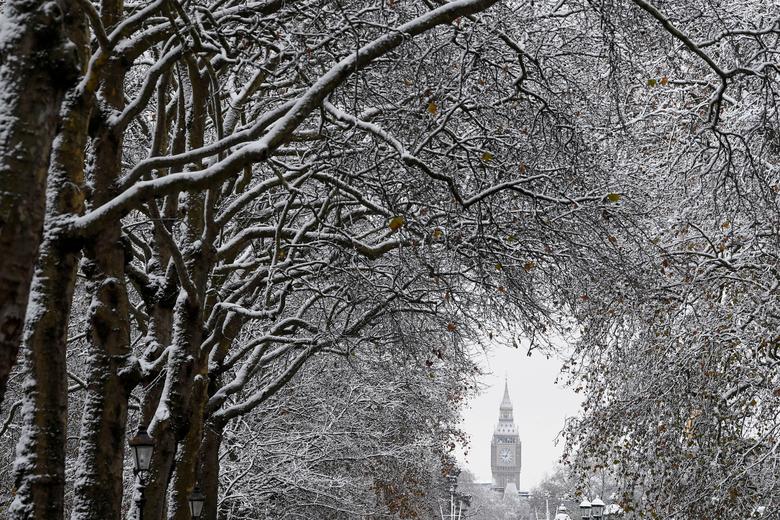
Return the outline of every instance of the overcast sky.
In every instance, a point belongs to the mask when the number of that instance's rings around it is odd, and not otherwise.
[[[465,458],[460,454],[461,460],[480,482],[491,481],[490,458],[490,443],[494,427],[498,420],[499,407],[503,393],[505,374],[508,379],[510,395],[514,408],[514,416],[522,444],[521,490],[530,490],[551,470],[562,452],[563,443],[554,441],[564,426],[564,418],[576,415],[581,400],[572,390],[554,382],[560,370],[561,361],[553,357],[549,359],[535,351],[531,357],[526,356],[526,350],[503,347],[495,347],[489,352],[480,356],[489,373],[483,377],[482,383],[485,387],[481,394],[475,398],[465,412],[462,427],[471,437],[470,451]]]

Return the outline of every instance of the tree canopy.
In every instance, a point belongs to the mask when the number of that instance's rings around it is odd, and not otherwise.
[[[436,518],[434,505],[461,434],[456,427],[461,404],[475,389],[470,347],[520,335],[546,349],[552,337],[564,337],[575,350],[565,369],[586,397],[582,415],[568,427],[569,460],[584,481],[595,471],[608,470],[615,478],[625,510],[658,516],[739,518],[776,508],[777,222],[779,132],[777,103],[779,19],[772,1],[633,2],[452,0],[238,1],[7,0],[0,8],[0,442],[4,449],[2,506],[12,518],[84,520],[129,517],[190,519],[187,500],[197,485],[206,495],[204,518]],[[141,426],[156,440],[142,502],[137,502],[125,438]]]

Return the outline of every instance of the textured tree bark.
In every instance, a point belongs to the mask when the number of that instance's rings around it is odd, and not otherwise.
[[[84,269],[92,271],[87,289],[93,294],[90,318],[89,374],[80,437],[78,466],[75,484],[72,516],[73,520],[102,519],[119,519],[121,515],[124,449],[126,445],[125,434],[129,395],[138,379],[129,346],[129,327],[127,293],[124,285],[116,275],[124,262],[124,252],[117,246],[120,238],[118,228],[103,233],[85,252],[91,257]]]
[[[157,424],[153,434],[155,443],[145,495],[143,518],[149,520],[159,520],[165,517],[165,512],[167,484],[170,478],[175,453],[176,439],[168,421],[162,421]],[[173,313],[178,287],[175,281],[166,279],[165,287],[160,287],[146,308],[150,317],[150,324],[145,355],[151,359],[160,356],[164,349],[171,345],[173,332]],[[141,401],[141,412],[140,423],[149,426],[153,421],[163,393],[165,378],[156,374],[143,381],[144,386]],[[136,503],[131,503],[129,517],[135,519],[138,515]],[[168,262],[169,256],[162,251],[159,259],[163,265]],[[172,290],[176,291],[172,297],[168,292]]]
[[[163,394],[166,378],[156,377],[145,386],[142,401],[142,422],[147,425],[153,424],[154,428],[152,432],[155,440],[155,446],[150,467],[149,481],[145,492],[146,500],[144,505],[143,518],[150,520],[160,520],[166,516],[166,496],[176,449],[176,439],[169,417],[154,418]],[[161,348],[169,347],[173,341],[173,316],[179,290],[179,285],[176,280],[166,280],[166,286],[150,305],[149,313],[151,320],[150,332],[156,345],[146,351],[151,354],[153,350],[161,354]],[[182,153],[186,149],[184,99],[178,101],[178,111],[175,136],[171,145],[171,154]],[[162,266],[167,265],[173,252],[155,229],[157,262]],[[177,210],[177,193],[168,197],[163,212],[167,222],[173,221]],[[135,504],[131,504],[130,518],[135,518],[138,514]]]
[[[66,16],[78,17],[78,11],[68,12],[71,6],[66,2],[19,0],[8,0],[2,8],[3,23],[0,27],[0,249],[3,253],[0,257],[0,406],[3,399],[10,371],[16,362],[36,256],[41,241],[45,207],[46,177],[52,142],[56,131],[60,107],[64,93],[78,76],[79,62],[76,47],[66,39]]]
[[[79,137],[86,134],[86,117],[78,117],[84,114],[73,113],[66,119],[75,126],[84,125],[82,134],[75,128],[55,144],[49,181],[53,195],[58,200],[56,210],[48,212],[46,219],[47,233],[41,247],[39,262],[32,285],[31,305],[28,311],[23,344],[25,378],[23,388],[25,406],[22,418],[23,430],[17,449],[19,455],[15,469],[17,491],[10,513],[10,518],[63,518],[65,455],[67,428],[67,382],[66,359],[68,324],[80,254],[80,246],[57,232],[57,222],[66,212],[80,213],[83,203],[83,196],[80,188],[83,184],[83,138],[79,145]]]
[[[85,248],[86,260],[83,269],[88,278],[88,289],[92,296],[89,320],[88,388],[86,392],[79,447],[79,461],[74,491],[73,520],[121,518],[123,463],[128,402],[131,391],[138,381],[139,374],[130,346],[129,306],[124,274],[125,252],[121,239],[121,222],[106,222],[99,234],[89,240]],[[120,137],[109,130],[102,132],[95,141],[95,187],[96,199],[101,199],[110,193],[110,187],[118,177],[121,152]]]
[[[198,453],[202,442],[205,407],[208,396],[208,356],[202,353],[204,303],[208,276],[214,261],[214,251],[206,215],[214,212],[207,210],[207,204],[213,204],[217,192],[211,192],[208,197],[201,193],[189,193],[185,209],[187,224],[183,253],[191,294],[183,290],[177,303],[174,339],[170,359],[168,376],[179,374],[174,385],[165,386],[172,391],[164,397],[176,431],[178,443],[168,493],[168,519],[190,520],[188,498],[197,482]],[[187,114],[188,141],[186,146],[190,149],[197,149],[203,145],[204,140],[209,88],[208,78],[194,57],[186,56],[192,99],[191,109]],[[194,168],[201,168],[197,163]]]
[[[103,223],[94,235],[87,237],[84,250],[85,260],[82,269],[88,280],[88,290],[92,297],[89,314],[88,380],[81,426],[77,472],[74,485],[72,520],[120,520],[122,511],[124,449],[129,396],[140,377],[140,370],[131,350],[129,308],[125,276],[126,251],[122,239],[120,219],[110,219]],[[104,112],[93,116],[96,129],[93,139],[94,160],[90,179],[94,188],[91,202],[96,207],[116,196],[116,182],[121,176],[122,143],[123,129],[109,124],[109,114],[124,107],[125,65],[113,59],[106,63],[99,94],[105,105]],[[104,26],[112,27],[123,18],[123,1],[107,0],[102,3],[100,12]]]
[[[220,465],[219,452],[221,445],[224,426],[211,422],[207,422],[205,428],[203,439],[200,450],[199,464],[200,486],[206,498],[201,518],[204,520],[217,520],[218,506]]]
[[[189,305],[185,294],[182,290],[174,312],[174,333],[166,367],[166,380],[153,424],[152,433],[155,439],[155,451],[152,472],[147,492],[147,502],[144,512],[144,518],[158,520],[168,515],[170,505],[166,498],[170,491],[170,484],[175,467],[178,462],[177,455],[179,442],[186,438],[191,427],[189,413],[190,400],[193,392],[193,382],[196,369],[195,360],[190,354],[191,346],[194,342],[199,342],[198,317],[199,309]]]
[[[205,428],[199,454],[198,471],[202,491],[205,497],[204,509],[202,515],[205,520],[217,520],[218,511],[220,462],[219,454],[225,423],[209,416],[207,399],[206,406]],[[217,366],[221,367],[228,352],[244,323],[244,319],[236,313],[230,313],[226,319],[224,325],[217,325],[221,328],[217,344],[212,350],[214,354],[210,362]],[[212,396],[221,386],[223,376],[216,374],[209,374],[208,398]]]
[[[208,417],[204,420],[206,424],[199,455],[199,469],[201,489],[206,499],[202,515],[203,520],[217,520],[219,500],[220,449],[225,426],[224,422]],[[227,318],[217,345],[213,361],[217,366],[221,367],[228,352],[243,324],[243,318],[237,314],[231,313]],[[208,393],[211,397],[221,386],[222,375],[210,374]]]
[[[167,515],[167,507],[166,497],[174,460],[176,447],[176,440],[169,421],[161,421],[159,426],[152,433],[155,443],[155,449],[151,463],[149,481],[145,491],[145,502],[143,516],[144,520],[160,520]],[[138,515],[134,505],[130,511]]]
[[[165,516],[165,495],[175,452],[175,439],[170,429],[159,428],[154,432],[155,448],[152,457],[145,495],[143,518],[150,520],[159,520]],[[149,305],[148,312],[150,319],[149,336],[146,354],[151,358],[161,355],[162,351],[171,344],[173,311],[175,300],[165,294],[167,288],[160,288],[156,300]],[[140,423],[148,426],[153,419],[163,391],[165,378],[154,375],[143,382],[144,386],[141,402]],[[134,501],[130,507],[129,518],[138,518],[138,512]],[[173,283],[173,288],[178,287]]]
[[[207,399],[207,363],[205,357],[198,355],[202,339],[202,307],[182,289],[174,313],[174,334],[168,358],[165,387],[158,410],[159,428],[154,429],[158,444],[163,443],[160,459],[163,464],[158,472],[167,480],[155,483],[155,493],[166,506],[159,504],[156,508],[160,513],[165,512],[169,518],[190,520],[187,500],[195,484],[195,473],[202,432],[203,416]],[[201,275],[194,278],[201,296],[205,291],[206,260],[197,261],[201,251],[192,249],[189,254],[189,273]]]
[[[69,318],[80,254],[80,244],[68,238],[64,225],[69,217],[83,213],[84,157],[90,104],[72,90],[64,102],[60,128],[52,148],[47,190],[48,205],[44,224],[45,230],[31,292],[31,303],[26,319],[23,345],[24,363],[24,412],[22,418],[22,433],[17,449],[19,455],[15,469],[15,485],[17,489],[8,518],[42,519],[62,518],[64,505],[64,483],[67,424],[67,390],[66,347]],[[66,30],[81,58],[80,63],[86,63],[89,50],[88,30],[85,18],[73,9],[67,9]]]
[[[198,481],[198,462],[203,433],[203,425],[205,406],[207,399],[207,370],[203,363],[192,383],[192,389],[189,408],[190,414],[187,418],[189,424],[184,438],[178,443],[174,466],[174,471],[171,479],[168,503],[168,518],[172,520],[190,520],[188,499]]]

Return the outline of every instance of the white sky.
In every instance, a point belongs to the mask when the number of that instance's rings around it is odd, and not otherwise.
[[[560,439],[556,446],[555,440],[564,425],[565,418],[577,415],[581,398],[570,389],[554,382],[560,371],[561,361],[553,356],[549,359],[535,350],[530,358],[526,355],[527,349],[522,347],[518,349],[496,346],[486,353],[479,354],[488,373],[482,378],[481,383],[485,387],[481,394],[474,398],[465,412],[461,426],[470,436],[470,450],[466,458],[460,452],[459,459],[474,475],[478,482],[491,482],[490,457],[490,443],[494,427],[498,420],[499,407],[503,394],[505,374],[508,379],[510,395],[514,408],[514,417],[522,443],[521,490],[529,490],[536,486],[553,467],[562,453],[563,443]]]

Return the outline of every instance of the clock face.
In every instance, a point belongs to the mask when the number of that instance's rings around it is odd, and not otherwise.
[[[499,460],[504,464],[511,464],[513,459],[512,452],[509,448],[501,448],[499,452]]]

